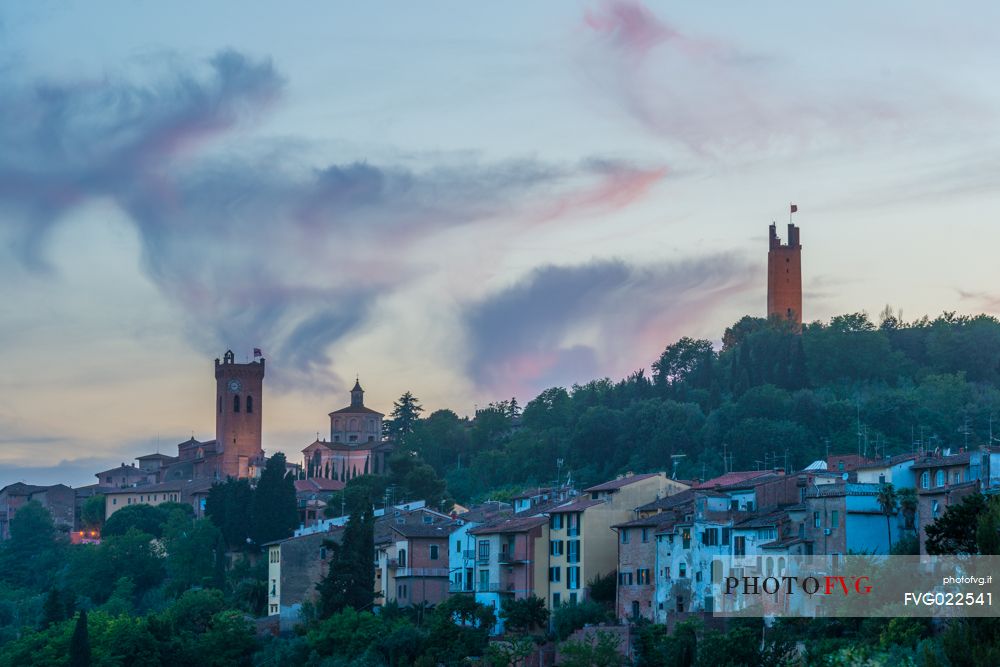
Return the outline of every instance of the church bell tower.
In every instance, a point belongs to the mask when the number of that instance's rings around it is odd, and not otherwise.
[[[228,349],[221,360],[215,358],[215,374],[217,387],[216,410],[216,446],[221,455],[221,461],[218,472],[221,478],[241,478],[249,476],[250,463],[263,456],[262,443],[262,384],[265,371],[265,362],[263,358],[247,363],[236,363],[233,352]]]

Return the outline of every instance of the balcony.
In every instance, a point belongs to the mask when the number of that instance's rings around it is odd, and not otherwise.
[[[483,582],[476,582],[475,591],[479,593],[494,592],[500,592],[504,588],[499,582]]]
[[[470,593],[474,592],[472,587],[465,584],[466,583],[451,582],[449,585],[449,593]]]
[[[396,578],[411,577],[449,577],[450,572],[448,568],[409,568],[403,567],[397,569],[395,574]]]
[[[462,555],[463,560],[471,560],[475,559],[475,550],[468,549],[470,550],[463,550]]]

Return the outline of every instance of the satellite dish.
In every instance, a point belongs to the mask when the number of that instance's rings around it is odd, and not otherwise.
[[[842,474],[842,478],[845,482],[846,481],[849,479],[849,475],[847,471]]]

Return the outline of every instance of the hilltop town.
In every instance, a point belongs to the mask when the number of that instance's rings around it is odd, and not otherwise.
[[[528,630],[549,631],[558,642],[525,652],[544,664],[565,648],[594,642],[593,626],[622,659],[637,658],[643,624],[675,629],[695,619],[711,624],[719,608],[720,558],[738,564],[739,576],[780,574],[799,557],[950,553],[960,517],[984,513],[1000,487],[1000,450],[991,431],[999,368],[942,368],[940,336],[953,346],[976,345],[1000,329],[993,318],[943,318],[903,324],[888,308],[877,327],[860,314],[803,326],[800,229],[790,224],[785,245],[770,226],[767,318],[745,318],[728,330],[718,353],[707,342],[684,339],[670,345],[653,365],[653,374],[547,391],[521,409],[514,399],[494,403],[466,420],[445,409],[423,418],[418,400],[407,391],[387,415],[366,405],[359,378],[342,406],[329,412],[330,430],[292,455],[264,456],[265,360],[258,350],[248,363],[237,363],[231,350],[214,362],[216,432],[213,439],[180,441],[175,454],[151,453],[96,474],[96,484],[79,488],[12,483],[0,490],[0,556],[25,539],[26,525],[48,526],[53,543],[108,555],[126,538],[160,545],[145,557],[167,560],[167,582],[185,588],[261,585],[258,597],[241,602],[263,636],[285,637],[348,608],[385,614],[436,609],[476,614],[483,647],[508,647]],[[77,591],[72,607],[88,603],[98,610],[123,596],[128,609],[144,605],[133,574],[96,590]],[[201,529],[203,555],[186,578],[171,570],[170,561]],[[887,405],[902,405],[914,422],[891,423]],[[48,596],[75,595],[73,582],[50,587]],[[73,572],[79,557],[60,550]],[[27,572],[18,585],[38,585]],[[941,428],[961,417],[960,429]]]

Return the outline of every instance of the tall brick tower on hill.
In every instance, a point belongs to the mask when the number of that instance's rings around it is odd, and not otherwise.
[[[783,245],[776,232],[776,225],[771,223],[769,231],[767,310],[768,318],[776,317],[793,322],[797,328],[801,328],[802,316],[801,246],[799,240],[799,228],[792,224],[788,224],[788,242]]]
[[[216,445],[221,454],[219,473],[221,478],[231,477],[240,478],[249,476],[250,462],[263,457],[262,442],[262,383],[265,371],[264,358],[248,363],[235,363],[233,351],[229,350],[224,355],[222,361],[215,359],[215,375],[217,383],[216,430]]]

